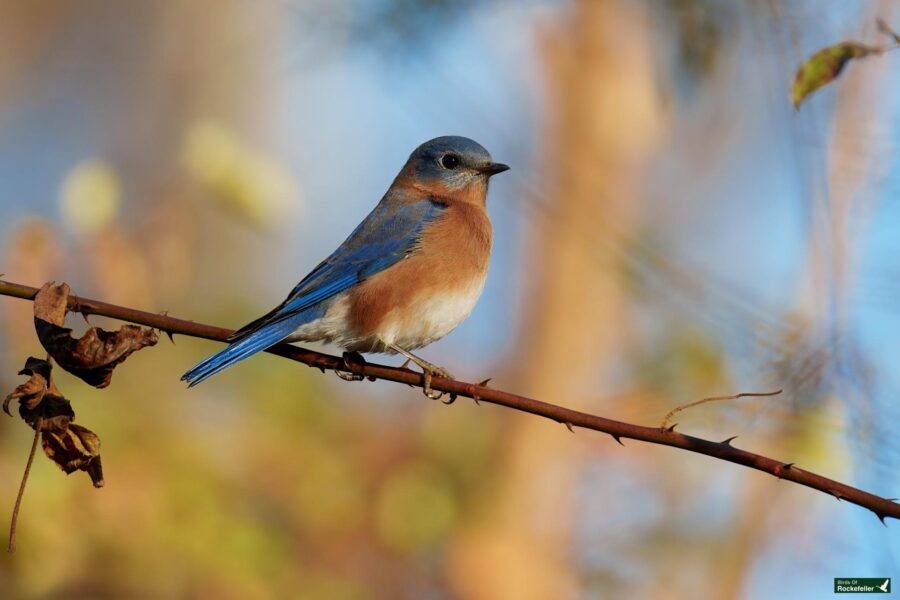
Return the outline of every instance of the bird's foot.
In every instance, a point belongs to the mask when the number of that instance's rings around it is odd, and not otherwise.
[[[430,399],[436,400],[441,398],[444,394],[444,392],[433,390],[431,386],[432,380],[434,376],[438,376],[448,379],[455,379],[452,373],[442,368],[420,359],[422,361],[416,363],[423,369],[423,393]]]
[[[347,370],[335,369],[334,371],[337,376],[346,381],[361,381],[365,379],[364,375],[357,374],[349,370],[351,364],[364,365],[366,362],[363,356],[357,352],[344,352],[342,356],[343,363]]]
[[[410,361],[418,365],[423,371],[423,393],[430,399],[440,399],[444,394],[444,392],[436,391],[431,387],[433,377],[437,376],[449,379],[456,379],[450,372],[427,361],[415,355],[401,347],[392,343],[386,342],[385,346],[402,355],[407,359],[403,364],[402,368],[406,368]],[[447,404],[451,403],[456,399],[456,394],[451,394],[450,399]]]

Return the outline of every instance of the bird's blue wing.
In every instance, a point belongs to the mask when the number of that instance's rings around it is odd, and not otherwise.
[[[386,197],[364,220],[333,254],[321,263],[296,286],[284,302],[269,313],[235,332],[228,347],[198,363],[181,377],[192,386],[230,366],[285,339],[300,326],[323,316],[330,299],[355,284],[393,265],[414,250],[424,227],[442,214],[443,206],[428,199],[409,203]]]
[[[413,204],[380,204],[357,228],[333,254],[319,265],[297,285],[277,313],[286,314],[302,311],[346,289],[352,285],[390,266],[406,256],[415,246],[424,227],[439,216],[444,207],[427,199]]]

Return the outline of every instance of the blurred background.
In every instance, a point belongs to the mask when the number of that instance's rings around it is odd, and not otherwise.
[[[0,49],[0,273],[21,284],[66,281],[81,295],[228,327],[240,326],[277,303],[369,213],[415,145],[440,134],[471,136],[514,169],[493,181],[489,204],[496,241],[486,292],[468,322],[422,354],[471,382],[491,376],[496,387],[623,420],[654,426],[676,404],[713,395],[784,388],[782,396],[708,404],[677,415],[680,431],[718,439],[739,434],[737,444],[889,497],[899,496],[900,206],[900,54],[865,59],[794,112],[788,99],[793,70],[813,50],[847,39],[878,43],[877,16],[900,28],[896,2],[790,0],[221,0],[217,2],[2,0]],[[36,458],[19,523],[19,552],[0,557],[0,598],[368,598],[489,599],[826,597],[836,577],[900,577],[900,536],[866,511],[810,490],[703,456],[608,437],[462,399],[450,407],[424,399],[418,390],[386,383],[353,383],[266,355],[256,357],[187,392],[178,376],[218,345],[176,336],[127,360],[104,391],[56,373],[82,424],[101,435],[107,486],[96,491],[82,472],[67,477],[41,455]],[[27,302],[0,297],[0,393],[11,391],[26,357],[40,354]],[[32,436],[19,419],[0,418],[0,520],[7,523]]]

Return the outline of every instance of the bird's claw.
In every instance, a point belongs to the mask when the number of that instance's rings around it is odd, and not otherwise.
[[[424,366],[423,364],[423,393],[430,399],[437,400],[443,397],[444,392],[434,390],[431,386],[432,379],[435,375],[449,379],[454,379],[454,376],[448,371],[434,365]]]
[[[365,365],[366,361],[358,352],[343,352],[342,359],[344,366],[349,367],[353,363]],[[365,379],[363,375],[354,373],[348,370],[345,371],[338,369],[333,370],[337,376],[346,381],[361,381]]]
[[[411,360],[423,370],[423,376],[422,383],[423,393],[430,399],[436,400],[441,398],[445,393],[434,390],[431,386],[434,375],[448,379],[455,379],[453,375],[448,371],[414,355],[396,344],[384,342],[386,346],[395,352],[403,355],[406,359],[401,367],[403,369],[407,368]],[[455,399],[455,395],[451,394],[450,403]]]
[[[346,381],[362,381],[364,378],[364,376],[353,373],[352,372],[342,371],[338,369],[334,369],[334,372],[337,376]]]
[[[436,391],[431,388],[432,374],[431,372],[426,370],[423,374],[424,380],[423,391],[424,395],[430,399],[435,400],[439,399],[443,396],[443,392]]]

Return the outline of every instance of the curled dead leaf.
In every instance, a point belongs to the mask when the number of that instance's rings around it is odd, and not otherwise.
[[[63,431],[43,431],[41,441],[44,452],[51,459],[67,474],[80,470],[86,471],[90,477],[95,488],[103,487],[104,483],[100,453],[100,441],[98,436],[90,430],[76,424],[71,424]]]
[[[3,409],[6,414],[12,416],[9,410],[9,405],[12,400],[19,399],[22,407],[32,409],[41,402],[49,387],[50,373],[51,366],[45,361],[30,356],[26,361],[25,367],[17,374],[31,376],[27,382],[16,387],[13,392],[7,395],[3,403]]]
[[[793,105],[795,109],[812,93],[837,78],[851,59],[856,59],[883,52],[885,48],[869,46],[856,42],[848,41],[829,46],[818,51],[801,64],[795,75],[791,93]]]
[[[10,415],[9,403],[16,398],[19,402],[19,414],[26,423],[40,433],[43,448],[46,455],[68,474],[76,470],[84,470],[89,474],[95,487],[100,487],[104,484],[100,456],[100,441],[98,436],[87,428],[72,423],[75,414],[70,402],[63,396],[52,380],[52,366],[48,361],[30,357],[19,374],[30,376],[29,380],[16,388],[4,401],[3,408]]]
[[[156,344],[158,339],[157,331],[129,324],[112,333],[92,326],[80,339],[73,338],[71,329],[64,327],[70,288],[67,284],[56,285],[48,283],[43,286],[34,299],[34,314],[35,328],[40,342],[50,355],[63,369],[75,375],[94,387],[103,388],[109,385],[115,367],[136,351]]]
[[[41,431],[64,431],[74,417],[74,412],[69,401],[64,398],[54,384],[51,375],[52,366],[45,360],[29,357],[24,368],[18,373],[22,375],[30,375],[29,380],[15,389],[4,401],[3,410],[10,416],[9,406],[10,400],[19,399],[19,415],[26,423],[34,429],[40,427]]]

